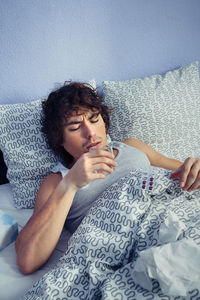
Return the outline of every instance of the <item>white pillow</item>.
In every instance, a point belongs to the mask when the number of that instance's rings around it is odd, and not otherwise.
[[[14,204],[16,208],[34,208],[35,198],[40,185],[46,175],[50,173],[52,168],[58,163],[57,159],[53,152],[48,147],[44,136],[41,130],[41,125],[40,121],[41,117],[41,108],[42,100],[38,100],[25,103],[0,105],[0,148],[3,153],[5,162],[7,166],[7,177],[10,183],[13,194]],[[88,83],[96,89],[96,82],[93,80]]]
[[[198,62],[194,62],[188,66],[180,68],[176,70],[167,72],[165,75],[156,75],[119,82],[113,81],[103,81],[103,93],[106,104],[112,107],[110,135],[112,139],[119,141],[129,137],[134,137],[141,140],[167,156],[183,160],[189,156],[200,157],[200,97],[199,74]]]

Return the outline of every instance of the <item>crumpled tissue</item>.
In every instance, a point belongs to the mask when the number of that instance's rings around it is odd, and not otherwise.
[[[200,246],[195,243],[192,239],[186,238],[184,236],[185,225],[178,218],[173,212],[170,212],[167,218],[160,228],[159,237],[161,243],[166,243],[159,246],[150,248],[145,250],[140,253],[140,256],[136,262],[132,275],[135,282],[150,290],[152,289],[152,279],[156,279],[159,283],[163,293],[172,296],[186,296],[188,291],[194,288],[200,288]],[[178,238],[182,239],[177,240]]]
[[[13,219],[14,218],[1,210],[0,211],[0,251],[4,249],[6,247],[11,243],[15,241],[18,234],[18,226],[17,222]]]

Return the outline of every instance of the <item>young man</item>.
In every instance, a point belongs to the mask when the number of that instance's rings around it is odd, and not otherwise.
[[[110,152],[102,150],[107,143],[107,137],[106,133],[109,127],[109,110],[97,94],[90,86],[75,82],[64,86],[49,95],[48,99],[43,104],[43,115],[42,119],[43,129],[50,146],[61,159],[61,163],[45,179],[40,188],[37,196],[33,215],[18,236],[16,242],[17,262],[22,272],[26,274],[32,273],[47,261],[55,248],[61,234],[64,224],[70,231],[74,232],[99,194],[107,187],[130,170],[154,166],[174,170],[172,177],[179,178],[180,186],[188,191],[200,188],[200,159],[188,158],[184,163],[164,156],[142,142],[133,138],[125,140],[121,143],[113,143],[113,156]]]

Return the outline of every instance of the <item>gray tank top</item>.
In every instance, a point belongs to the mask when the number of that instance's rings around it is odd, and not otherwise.
[[[93,181],[86,186],[77,191],[65,223],[65,227],[71,232],[73,233],[77,228],[88,211],[92,204],[95,200],[105,189],[132,170],[139,169],[145,169],[150,168],[150,163],[146,155],[141,151],[137,149],[120,142],[112,142],[112,147],[118,150],[118,154],[115,159],[118,165],[112,174],[107,175],[105,179],[98,179]],[[60,163],[52,169],[53,174],[54,173],[60,172],[63,178],[69,170]]]

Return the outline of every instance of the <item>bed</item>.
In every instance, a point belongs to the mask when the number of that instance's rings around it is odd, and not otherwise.
[[[154,192],[142,191],[139,187],[142,171],[138,170],[129,173],[100,195],[75,233],[71,236],[68,231],[63,230],[60,240],[52,256],[44,266],[32,275],[25,276],[17,269],[14,242],[9,243],[0,253],[0,283],[1,299],[104,299],[200,299],[200,289],[199,257],[200,249],[200,194],[196,192],[189,194],[180,190],[176,181],[170,180],[170,172],[163,170],[153,170],[156,181]],[[148,77],[122,81],[106,81],[102,83],[103,96],[106,103],[114,108],[111,115],[111,127],[109,133],[112,140],[118,141],[133,136],[147,143],[165,155],[183,160],[189,156],[200,157],[200,124],[199,120],[200,110],[200,87],[198,62],[194,62],[189,65],[168,72],[163,75],[157,74]],[[35,196],[41,182],[58,160],[47,146],[40,129],[41,99],[27,103],[0,105],[0,146],[7,171],[7,181],[4,177],[0,186],[0,209],[13,218],[18,225],[18,231],[22,228],[32,214]],[[184,273],[189,275],[181,279],[179,274],[167,274],[167,269],[174,270],[174,261],[169,259],[162,261],[170,252],[180,254],[182,249],[188,249],[179,265],[185,265]],[[110,230],[102,226],[103,219],[107,223],[112,221],[111,215],[106,215],[105,210],[119,217],[119,221],[113,221],[113,228],[125,224],[122,230]],[[159,267],[155,263],[156,258],[160,258],[161,270],[166,270],[163,275],[156,273]],[[122,210],[124,203],[133,210],[132,215],[137,218],[132,220],[130,212]],[[177,247],[173,248],[174,242],[179,242]],[[194,268],[188,268],[187,260]],[[144,223],[152,224],[149,229]],[[171,255],[176,261],[178,257]],[[166,261],[171,263],[164,266]],[[3,174],[3,164],[1,169]]]

